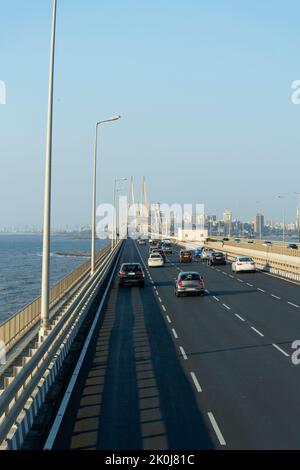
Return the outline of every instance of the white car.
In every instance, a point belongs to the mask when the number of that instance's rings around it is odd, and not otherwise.
[[[151,253],[148,259],[148,266],[151,267],[160,267],[164,266],[164,261],[162,256],[158,253]]]
[[[255,263],[252,258],[244,256],[239,256],[235,258],[235,259],[232,263],[232,271],[235,272],[242,272],[240,271],[249,272],[256,272],[256,268]]]

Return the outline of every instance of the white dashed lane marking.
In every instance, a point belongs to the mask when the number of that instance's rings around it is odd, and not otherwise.
[[[256,332],[256,333],[262,337],[264,337],[264,334],[262,333],[254,327],[252,326],[251,325],[251,329]]]
[[[261,289],[262,288],[258,288],[256,289],[264,293],[265,293],[265,290]]]
[[[245,319],[238,314],[236,314],[234,315],[242,321],[245,322]]]
[[[164,305],[162,305],[162,309],[163,309],[165,313],[166,311],[166,309]]]
[[[190,374],[191,376],[197,391],[198,393],[202,392],[202,389],[194,372],[190,372]]]
[[[247,283],[248,286],[253,287],[253,285],[249,283]]]
[[[224,303],[222,304],[226,309],[231,310],[231,308],[227,305]]]
[[[269,294],[272,295],[270,296],[279,300],[282,299],[280,297],[274,294]]]
[[[178,336],[176,330],[173,328],[172,327],[172,332],[175,339],[178,339]]]
[[[225,446],[226,444],[226,442],[216,421],[212,412],[208,412],[208,416],[212,425],[213,428],[218,438],[220,445]]]
[[[288,301],[287,303],[292,306],[298,308],[299,308],[299,305],[293,303]]]
[[[167,318],[168,323],[171,323],[171,319],[170,319],[169,315],[166,315],[166,320]]]
[[[188,358],[185,352],[183,347],[181,345],[179,348],[184,359],[187,360]]]
[[[289,354],[287,353],[277,345],[274,343],[271,345],[274,347],[283,354],[287,357],[289,357]]]
[[[218,300],[220,299],[215,296],[212,297],[217,301],[220,301]]]

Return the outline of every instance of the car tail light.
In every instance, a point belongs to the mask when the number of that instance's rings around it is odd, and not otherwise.
[[[126,273],[124,271],[120,271],[119,274],[120,276],[124,276]]]
[[[137,270],[136,275],[141,276],[143,276],[143,272],[142,271],[138,271]]]
[[[212,260],[216,260],[216,257],[214,256],[212,256]]]
[[[183,284],[181,280],[179,282],[178,280],[178,285],[181,287]]]
[[[238,265],[242,265],[242,263],[240,262],[235,263]]]
[[[204,281],[203,280],[199,280],[198,283],[199,285],[203,285],[204,283]]]

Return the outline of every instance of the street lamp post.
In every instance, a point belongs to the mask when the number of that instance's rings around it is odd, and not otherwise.
[[[297,194],[299,199],[298,199],[297,216],[297,223],[298,237],[298,241],[300,244],[300,192],[296,192],[295,194]]]
[[[48,110],[47,125],[46,146],[45,169],[44,202],[43,235],[42,269],[41,294],[41,325],[39,337],[41,341],[42,341],[49,327],[49,262],[50,240],[50,225],[51,203],[51,178],[52,156],[52,140],[53,106],[54,65],[55,51],[56,17],[57,1],[53,0],[52,27],[51,39],[50,60],[48,95]]]
[[[283,205],[283,225],[282,240],[284,244],[285,241],[285,211],[284,202]],[[284,196],[280,195],[278,195],[279,200],[280,199],[284,199]]]
[[[115,241],[117,240],[117,236],[118,224],[117,225],[118,217],[118,205],[117,198],[116,196],[119,190],[116,189],[117,183],[120,182],[125,181],[128,179],[126,178],[115,178],[114,180],[113,201],[113,211],[112,232],[112,236],[111,249],[113,249],[115,245]]]
[[[104,123],[118,120],[122,116],[116,115],[102,121],[98,121],[96,124],[95,133],[94,156],[93,167],[93,187],[92,210],[92,232],[91,255],[91,276],[93,276],[95,271],[95,245],[96,223],[96,186],[97,180],[96,176],[97,170],[97,157],[98,137],[97,139],[98,133],[98,127]]]

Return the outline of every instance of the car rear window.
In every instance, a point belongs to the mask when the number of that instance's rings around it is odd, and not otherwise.
[[[154,258],[157,259],[155,258],[160,259],[161,257],[161,255],[159,254],[153,254],[152,253],[151,258]]]
[[[250,262],[254,261],[250,258],[246,257],[239,258],[239,261],[242,262]]]
[[[184,255],[191,255],[191,252],[189,251],[182,251],[181,254]]]
[[[142,270],[140,265],[138,264],[128,264],[126,265],[122,265],[121,270],[125,272],[133,272],[140,271]]]
[[[182,281],[199,280],[201,279],[200,275],[196,273],[189,273],[187,274],[182,274],[180,277],[180,278]]]

